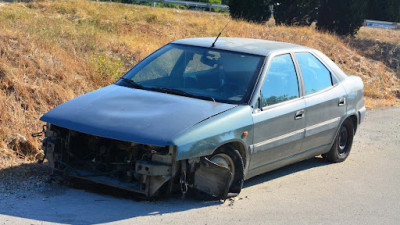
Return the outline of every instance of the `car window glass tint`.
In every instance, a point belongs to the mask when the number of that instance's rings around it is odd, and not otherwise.
[[[169,77],[170,76],[174,66],[181,55],[183,51],[183,50],[175,48],[165,52],[162,54],[157,58],[148,64],[141,70],[137,73],[135,77],[135,81],[138,82],[146,80],[152,80]]]
[[[185,69],[184,73],[185,75],[198,72],[210,70],[215,69],[217,66],[217,64],[212,65],[208,65],[203,62],[202,61],[202,55],[200,54],[194,54],[193,57],[193,59],[189,61],[189,62]],[[217,60],[221,57],[219,52],[212,52],[212,57],[216,60]]]
[[[131,79],[146,88],[154,90],[169,92],[173,91],[182,95],[189,95],[194,97],[210,99],[221,102],[232,103],[244,103],[248,101],[250,97],[261,68],[266,57],[238,52],[192,46],[169,44],[152,54],[137,65],[126,74],[124,78]]]
[[[262,105],[263,107],[271,105],[278,103],[298,97],[299,97],[299,92],[297,76],[296,74],[294,65],[291,57],[288,53],[284,55],[276,56],[272,60],[262,88]]]
[[[326,88],[332,85],[331,75],[327,68],[316,58],[312,54],[308,53],[295,53],[296,57],[299,63],[300,68],[302,73],[305,87],[306,94],[310,94]]]

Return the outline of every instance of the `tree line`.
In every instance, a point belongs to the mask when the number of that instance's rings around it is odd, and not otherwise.
[[[317,21],[316,26],[318,29],[332,32],[342,35],[355,35],[359,29],[363,24],[364,19],[371,19],[396,22],[400,22],[400,0],[308,0],[229,0],[228,2],[231,17],[259,23],[263,23],[269,19],[271,15],[271,10],[270,6],[273,6],[275,23],[278,25],[305,26],[309,26],[312,22]]]
[[[336,33],[340,35],[355,35],[361,26],[363,25],[364,19],[371,19],[395,22],[400,22],[400,0],[187,0],[185,1],[201,2],[217,4],[228,4],[231,18],[238,19],[242,19],[258,23],[262,23],[268,20],[271,16],[271,5],[274,12],[274,17],[276,25],[305,26],[309,26],[315,21],[317,29]],[[142,3],[137,0],[99,0],[102,1],[110,1],[127,3],[152,4],[150,3]],[[184,6],[171,4],[164,4],[162,6],[167,7],[188,8]],[[225,12],[224,10],[216,9],[212,10],[216,12]]]

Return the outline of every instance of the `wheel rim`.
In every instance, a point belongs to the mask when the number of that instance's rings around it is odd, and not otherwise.
[[[349,139],[348,135],[348,131],[346,127],[344,126],[342,126],[340,130],[339,137],[339,142],[338,140],[339,146],[339,154],[345,154],[347,151],[348,139]]]
[[[209,160],[218,165],[226,168],[229,169],[232,174],[231,178],[229,182],[229,186],[231,186],[232,183],[235,176],[235,168],[233,160],[227,155],[222,153],[221,153],[213,156],[211,156],[213,157]]]

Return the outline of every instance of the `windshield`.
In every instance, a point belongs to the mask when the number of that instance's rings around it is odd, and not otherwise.
[[[169,44],[160,49],[132,68],[117,84],[123,85],[130,84],[132,87],[158,91],[228,103],[247,103],[252,93],[253,88],[263,63],[264,57],[250,54],[198,47],[173,44]]]

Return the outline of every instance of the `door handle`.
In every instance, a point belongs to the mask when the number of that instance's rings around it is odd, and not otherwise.
[[[343,97],[339,99],[338,106],[344,106],[346,101],[345,102],[345,97]]]
[[[305,114],[304,110],[300,110],[296,112],[295,115],[294,119],[297,120],[304,118],[304,114]]]

